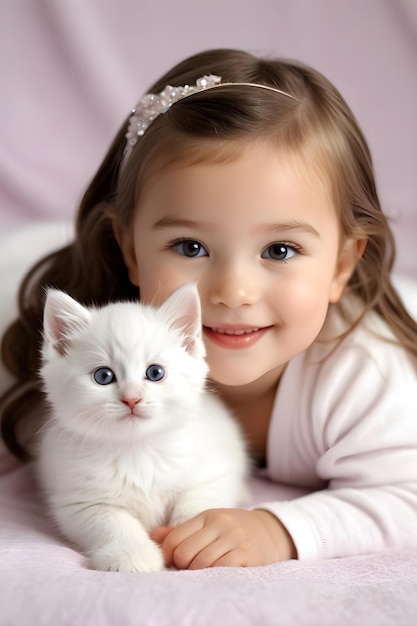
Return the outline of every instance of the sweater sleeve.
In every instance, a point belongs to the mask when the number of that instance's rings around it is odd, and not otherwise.
[[[300,485],[300,478],[315,491],[292,501],[263,503],[255,508],[265,508],[276,515],[288,530],[296,546],[299,559],[314,559],[373,553],[386,549],[417,546],[417,376],[415,368],[403,350],[389,343],[370,338],[366,343],[354,341],[341,346],[325,361],[306,364],[305,359],[300,359],[291,370],[277,398],[271,423],[268,466],[271,478],[291,484],[292,478]]]

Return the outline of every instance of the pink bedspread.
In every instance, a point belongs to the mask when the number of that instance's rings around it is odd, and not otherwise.
[[[260,625],[334,626],[353,625],[357,626],[414,625],[417,619],[417,552],[402,552],[316,562],[291,561],[258,568],[216,568],[198,571],[170,571],[148,574],[103,573],[84,569],[82,556],[64,544],[54,532],[38,505],[27,469],[8,459],[2,463],[0,482],[0,625],[5,626],[139,626],[211,626],[218,624],[229,626]],[[256,478],[253,485],[254,501],[292,495],[289,490]]]

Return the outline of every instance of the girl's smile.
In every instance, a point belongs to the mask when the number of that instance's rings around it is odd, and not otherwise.
[[[330,302],[337,302],[357,257],[341,247],[338,220],[327,186],[295,156],[281,155],[274,146],[266,144],[243,145],[238,157],[230,162],[179,166],[164,169],[148,183],[142,193],[129,234],[119,236],[131,282],[139,286],[142,301],[160,303],[184,283],[198,282],[203,318],[203,333],[212,380],[221,385],[238,386],[251,383],[274,371],[277,379],[288,361],[311,344],[322,328]]]
[[[258,328],[260,327],[234,326],[228,326],[211,328],[203,325],[203,334],[204,338],[217,344],[225,348],[232,349],[243,349],[251,347],[255,343],[267,332],[270,327]]]

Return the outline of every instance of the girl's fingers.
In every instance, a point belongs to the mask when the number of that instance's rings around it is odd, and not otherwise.
[[[174,531],[168,536],[162,547],[165,555],[165,544],[168,544],[167,554],[171,553],[171,560],[172,564],[179,569],[188,569],[198,554],[214,543],[218,539],[218,535],[215,529],[211,526],[207,526],[190,533],[186,537],[182,532],[182,538],[174,536]],[[207,568],[207,565],[202,566]]]
[[[174,527],[165,535],[160,544],[164,554],[165,563],[167,567],[171,567],[174,563],[173,557],[175,549],[191,536],[203,528],[203,521],[197,516],[178,526]],[[165,529],[169,527],[161,527]],[[154,530],[159,531],[159,528]]]
[[[200,569],[210,567],[216,564],[220,559],[224,559],[226,556],[245,544],[244,533],[240,527],[235,527],[224,529],[215,524],[208,524],[182,541],[173,551],[173,564],[179,569]],[[234,556],[229,560],[234,562],[236,557]],[[239,557],[241,561],[243,557]]]
[[[165,539],[168,534],[172,531],[174,527],[170,525],[166,525],[164,526],[158,527],[152,530],[149,534],[151,539],[159,545],[161,545]]]
[[[217,566],[246,566],[247,564],[242,550],[233,533],[228,534],[220,537],[202,549],[193,559],[188,566],[188,569],[200,569]]]
[[[247,567],[251,565],[249,562],[249,556],[248,551],[241,547],[237,547],[232,550],[215,561],[212,565],[212,567]]]
[[[252,566],[263,565],[285,559],[296,558],[296,550],[291,538],[281,523],[269,511],[259,510],[248,511],[237,509],[213,509],[204,512],[167,532],[161,545],[167,567],[174,565],[179,569],[196,569],[214,566]],[[155,530],[153,537],[162,537],[165,532],[164,527]]]

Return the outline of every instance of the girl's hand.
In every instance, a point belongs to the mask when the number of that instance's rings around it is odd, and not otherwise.
[[[174,566],[178,569],[198,569],[217,566],[257,566],[269,564],[282,560],[296,558],[296,551],[293,541],[285,528],[274,515],[265,510],[217,509],[209,509],[177,527],[167,526],[154,529],[150,534],[151,538],[162,546],[166,567]]]

